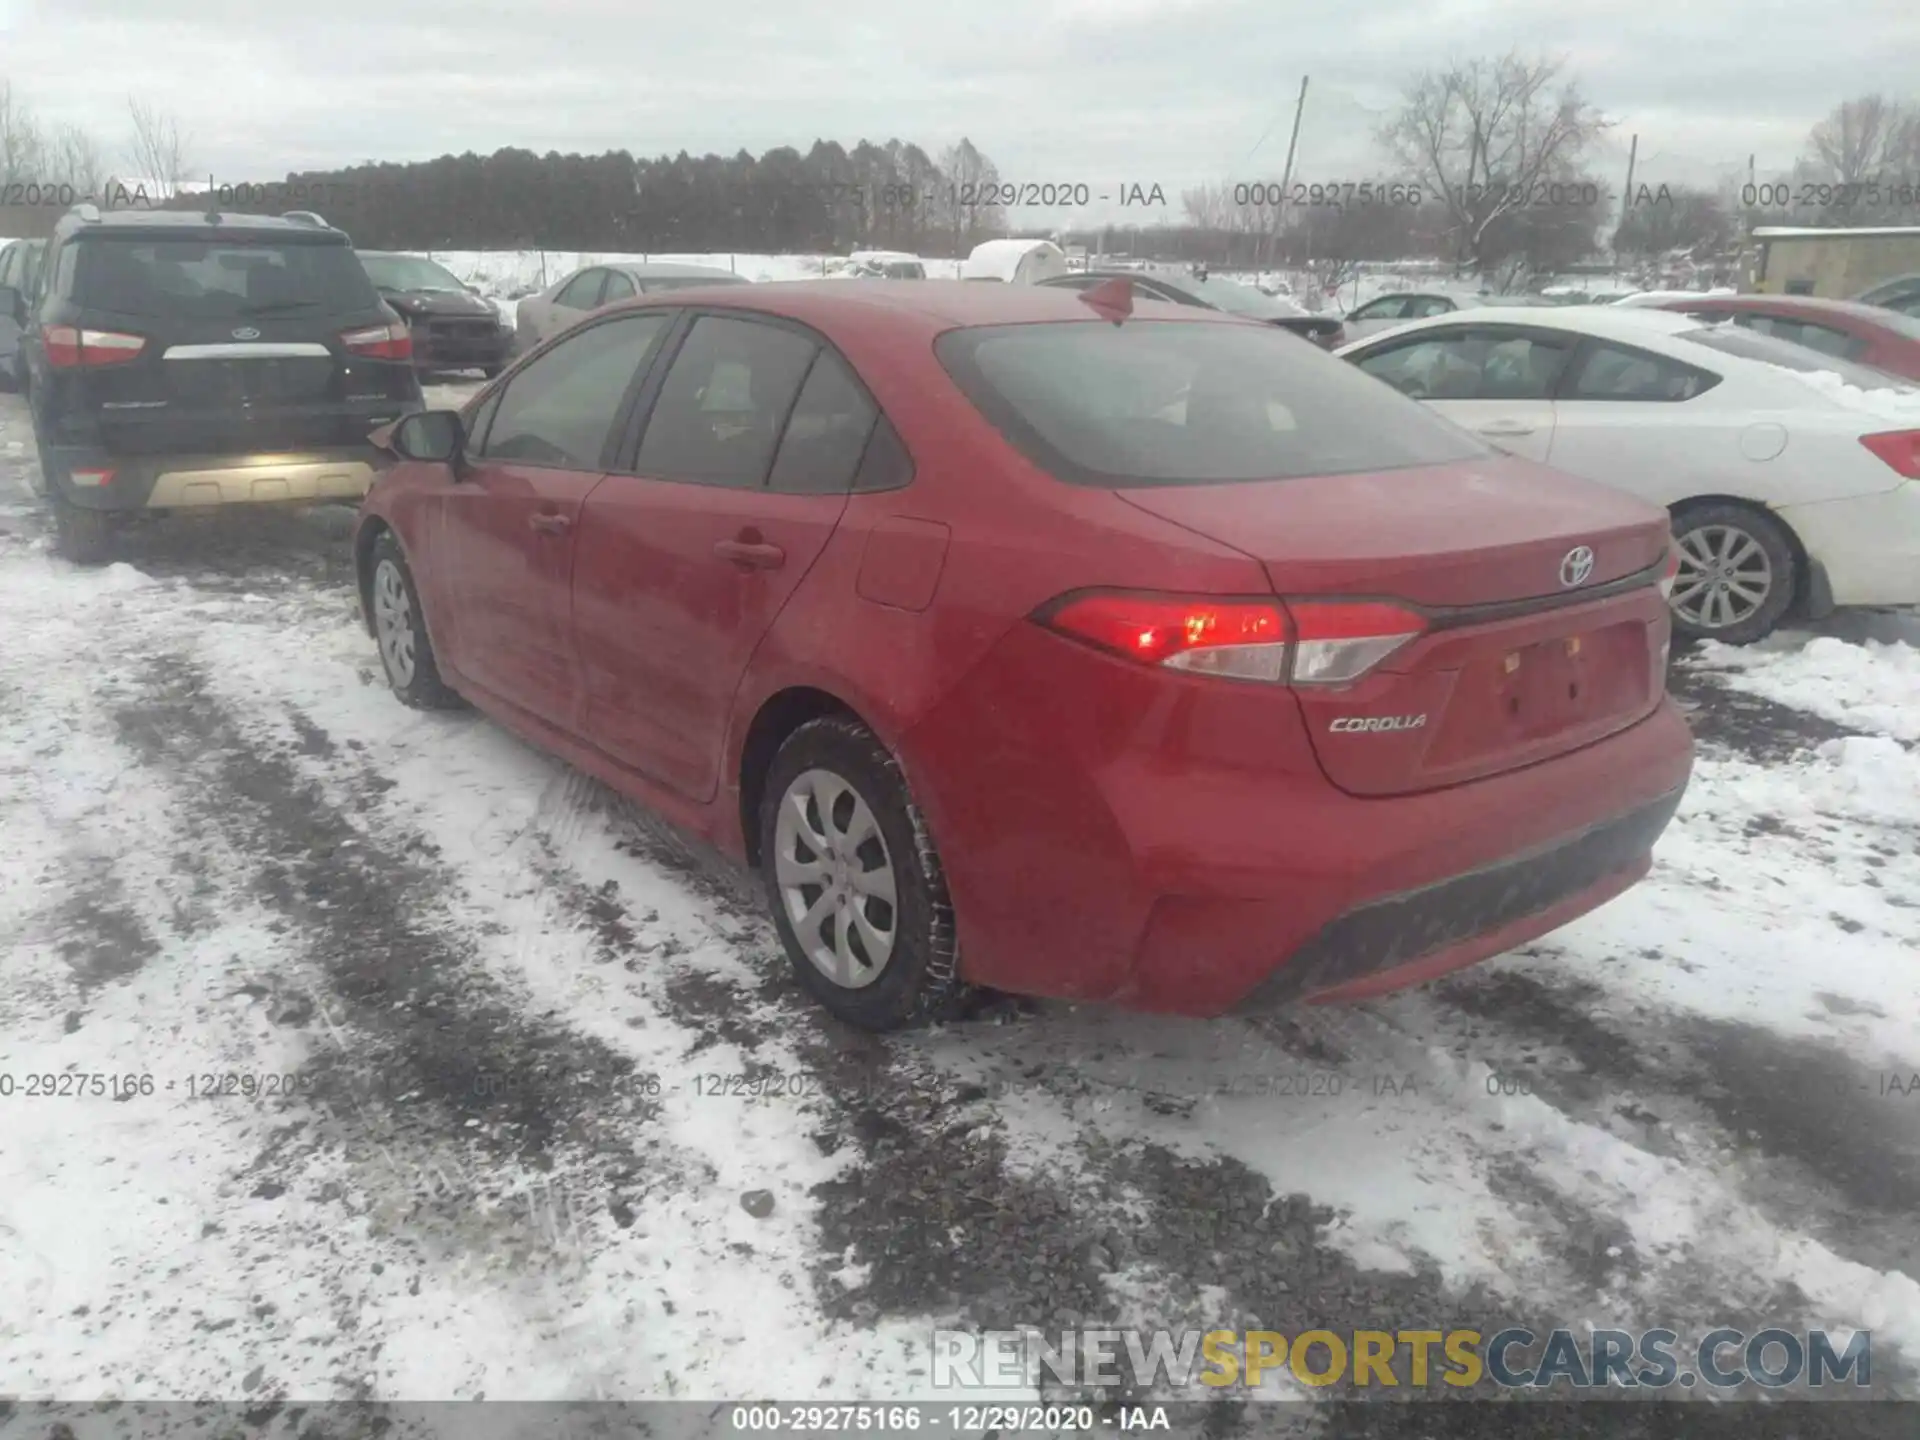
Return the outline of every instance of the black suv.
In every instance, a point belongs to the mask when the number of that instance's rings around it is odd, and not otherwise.
[[[158,211],[102,212],[83,204],[57,222],[42,269],[43,291],[26,354],[42,483],[64,551],[77,562],[105,559],[118,521],[143,513],[238,503],[355,501],[367,491],[380,455],[368,432],[423,405],[407,328],[376,293],[345,235],[306,211],[280,217]]]
[[[357,252],[366,272],[383,299],[407,322],[412,336],[414,365],[423,374],[445,370],[480,369],[488,379],[498,375],[512,356],[515,339],[514,324],[503,320],[495,306],[437,262],[412,254],[361,250]]]

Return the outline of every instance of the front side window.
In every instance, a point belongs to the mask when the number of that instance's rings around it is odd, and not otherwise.
[[[1547,400],[1574,347],[1571,337],[1548,337],[1494,327],[1471,330],[1448,330],[1440,335],[1407,340],[1358,360],[1359,367],[1413,398],[1425,400]]]
[[[627,394],[665,332],[670,317],[664,313],[623,316],[574,333],[513,376],[498,403],[478,458],[494,462],[583,470],[601,469],[607,440]]]
[[[749,488],[764,487],[786,421],[819,347],[812,339],[782,326],[704,315],[695,322],[668,370],[642,437],[635,466],[639,474],[666,479]]]
[[[951,330],[936,343],[936,353],[963,393],[1021,451],[1062,480],[1104,488],[1265,480],[1403,468],[1486,457],[1493,452],[1466,433],[1378,385],[1357,369],[1279,329],[1225,323],[1135,320],[1118,326],[1094,320]]]
[[[1390,297],[1374,301],[1354,312],[1352,318],[1357,321],[1376,321],[1393,320],[1403,318],[1409,301],[1403,297]]]

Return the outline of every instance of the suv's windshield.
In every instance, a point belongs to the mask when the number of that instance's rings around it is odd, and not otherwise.
[[[375,285],[383,289],[397,291],[465,291],[465,285],[447,269],[435,262],[421,257],[406,255],[371,255],[362,253],[359,257],[367,275]]]
[[[936,342],[936,353],[965,393],[1013,444],[1063,480],[1104,487],[1240,481],[1397,469],[1478,458],[1490,453],[1479,441],[1354,367],[1271,329],[1212,323],[1136,321],[1118,326],[1082,321],[953,330]]]
[[[96,235],[78,242],[72,297],[79,305],[130,315],[164,315],[191,318],[221,318],[311,309],[355,311],[377,307],[378,298],[352,250],[344,244],[262,238],[259,242]]]
[[[1711,349],[1803,373],[1827,372],[1860,389],[1916,389],[1910,381],[1885,371],[1839,358],[1798,344],[1731,325],[1720,324],[1677,332],[1676,338]]]

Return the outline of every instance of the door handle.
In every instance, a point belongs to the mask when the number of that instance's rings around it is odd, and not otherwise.
[[[543,512],[530,515],[528,521],[530,528],[540,533],[557,535],[565,532],[572,523],[569,517],[563,514]]]
[[[1517,421],[1495,421],[1478,427],[1478,433],[1491,436],[1520,436],[1532,434],[1536,427]]]
[[[713,554],[744,569],[778,569],[785,563],[785,552],[781,547],[769,543],[738,540],[723,540],[715,544]]]

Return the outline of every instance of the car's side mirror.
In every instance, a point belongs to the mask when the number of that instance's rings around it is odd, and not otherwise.
[[[457,463],[463,453],[465,439],[463,422],[459,412],[450,410],[431,410],[413,413],[403,418],[393,429],[389,443],[395,454],[406,460],[434,463]]]

